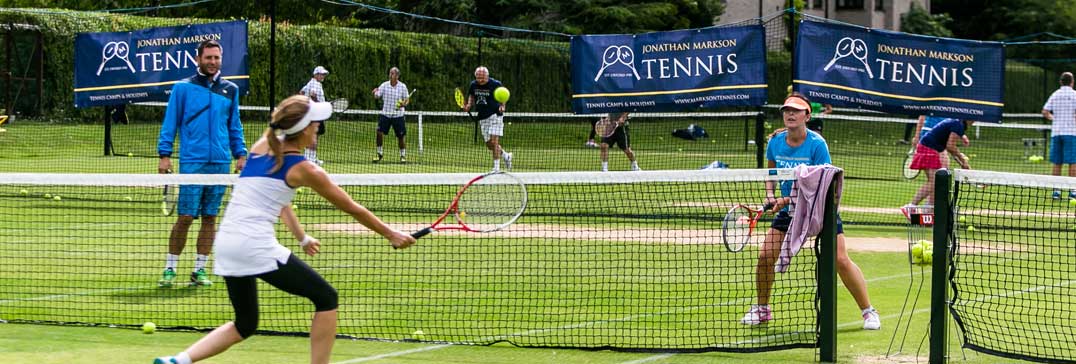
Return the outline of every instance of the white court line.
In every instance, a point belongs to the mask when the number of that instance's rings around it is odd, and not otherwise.
[[[752,299],[750,298],[744,298],[730,301],[720,304],[689,307],[660,313],[633,315],[615,319],[593,321],[575,324],[567,325],[555,328],[530,330],[522,332],[492,337],[490,339],[501,339],[514,336],[520,336],[549,331],[564,329],[570,329],[589,326],[611,322],[617,322],[626,321],[637,318],[661,315],[672,313],[731,304],[740,301]],[[413,349],[383,354],[374,356],[357,358],[335,363],[332,364],[348,364],[399,356],[405,355],[413,353],[440,349],[453,346],[451,343],[446,345],[439,345],[423,348],[423,350]],[[908,275],[902,274],[894,275],[876,278],[867,281],[870,282],[875,282],[900,278],[908,277]],[[662,354],[655,359],[648,359],[654,360],[670,356],[674,354]],[[477,341],[486,341],[484,340],[474,340]],[[639,363],[646,362],[641,360]]]
[[[452,346],[451,344],[443,344],[441,345],[432,346],[421,348],[419,348],[396,352],[383,354],[367,357],[358,358],[332,363],[333,364],[348,364],[364,362],[399,356],[415,353],[434,350]]]

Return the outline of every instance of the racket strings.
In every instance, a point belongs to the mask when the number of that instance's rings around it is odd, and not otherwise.
[[[490,176],[468,187],[460,197],[456,216],[457,220],[474,230],[485,231],[498,229],[511,223],[521,214],[525,206],[526,200],[524,187],[517,182],[508,178],[501,179],[494,176]]]

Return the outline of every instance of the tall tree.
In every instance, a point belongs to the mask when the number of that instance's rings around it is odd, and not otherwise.
[[[909,11],[901,16],[901,32],[932,36],[945,37],[952,37],[953,33],[947,28],[948,24],[952,22],[952,18],[947,13],[935,14],[931,14],[925,9],[913,2]]]

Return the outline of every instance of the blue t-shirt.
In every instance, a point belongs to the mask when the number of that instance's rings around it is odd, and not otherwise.
[[[468,94],[475,97],[475,110],[479,119],[484,119],[494,114],[500,115],[499,108],[501,104],[494,99],[493,93],[497,88],[503,86],[501,82],[491,77],[484,85],[479,85],[476,81],[472,81],[469,88]]]
[[[939,123],[945,120],[948,120],[949,118],[938,117],[930,116],[926,116],[919,135],[920,140],[932,129]]]
[[[772,137],[767,144],[766,159],[775,162],[776,168],[791,168],[801,165],[814,165],[831,164],[831,159],[827,143],[821,135],[812,131],[807,131],[807,136],[803,143],[796,147],[789,146],[786,139],[788,132],[784,131]],[[781,181],[780,187],[782,196],[791,196],[792,180]]]
[[[965,136],[965,126],[962,120],[956,119],[946,119],[936,125],[919,140],[921,144],[939,152],[945,151],[951,133],[955,133],[959,136]]]

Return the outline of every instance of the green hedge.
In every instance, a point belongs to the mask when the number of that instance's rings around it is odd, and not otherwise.
[[[491,69],[491,74],[512,90],[512,111],[547,112],[570,111],[570,65],[567,38],[553,37],[546,40],[483,38],[481,56],[479,52],[479,38],[316,25],[310,26],[292,26],[282,22],[277,28],[276,100],[297,92],[309,78],[311,70],[318,65],[326,66],[331,72],[325,86],[329,98],[345,97],[351,100],[352,108],[375,109],[380,107],[369,91],[387,79],[387,69],[394,64],[402,70],[401,79],[413,89],[418,89],[411,109],[430,110],[455,110],[453,88],[465,88],[472,78],[474,67],[482,63]],[[0,22],[33,24],[42,27],[46,43],[44,108],[48,114],[76,117],[88,112],[73,110],[73,46],[75,35],[81,32],[126,31],[152,27],[214,22],[220,19],[178,19],[41,9],[0,9]],[[1040,67],[1021,62],[1009,62],[1006,67],[1006,112],[1037,112],[1056,84],[1056,76]],[[249,21],[250,94],[242,101],[248,105],[266,105],[269,101],[269,22]],[[790,53],[772,52],[767,55],[770,103],[779,103],[791,79]]]

